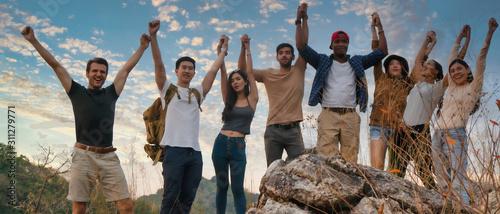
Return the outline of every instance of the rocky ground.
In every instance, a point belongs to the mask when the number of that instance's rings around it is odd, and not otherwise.
[[[306,154],[288,163],[278,159],[270,165],[261,181],[260,191],[261,195],[257,208],[250,209],[247,213],[285,213],[289,214],[302,213],[360,213],[364,214],[395,213],[475,213],[480,211],[477,207],[460,205],[452,196],[441,194],[434,190],[430,190],[406,180],[393,175],[388,172],[375,169],[371,167],[349,163],[340,157],[328,157],[312,154]],[[489,187],[487,191],[483,188],[477,188],[479,192],[476,200],[488,198],[487,202],[481,201],[489,207],[489,211],[484,211],[480,213],[500,213],[498,202],[499,190],[494,191],[495,187]]]

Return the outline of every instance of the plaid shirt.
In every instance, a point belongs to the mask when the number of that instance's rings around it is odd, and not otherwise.
[[[324,54],[319,54],[310,47],[307,44],[305,49],[299,52],[302,57],[312,66],[316,69],[316,74],[314,78],[308,104],[311,106],[316,106],[317,104],[322,102],[323,85],[327,74],[333,63],[333,54],[329,57]],[[378,49],[367,55],[363,56],[356,55],[351,58],[350,55],[347,55],[348,61],[355,72],[356,80],[356,104],[360,105],[360,111],[365,112],[367,107],[368,95],[367,85],[364,70],[380,62],[386,55],[379,49]]]

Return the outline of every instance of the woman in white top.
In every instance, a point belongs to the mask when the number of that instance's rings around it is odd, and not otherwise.
[[[444,100],[441,115],[438,120],[437,127],[432,141],[433,157],[436,173],[437,180],[440,186],[448,191],[449,195],[453,195],[457,198],[461,198],[463,203],[470,204],[470,198],[467,193],[468,189],[468,182],[466,173],[468,162],[467,158],[468,138],[466,131],[466,126],[469,116],[481,94],[483,82],[484,72],[486,65],[486,57],[492,36],[498,25],[495,19],[491,18],[489,21],[489,29],[484,43],[477,58],[475,76],[474,80],[470,84],[467,80],[468,73],[472,70],[462,59],[455,59],[450,63],[448,75],[449,83],[449,91]],[[455,42],[450,58],[456,58],[460,44]]]
[[[420,49],[415,60],[415,65],[411,73],[410,77],[415,84],[411,90],[407,98],[407,106],[404,112],[402,121],[394,135],[394,144],[399,146],[392,146],[389,151],[389,170],[396,169],[400,171],[394,173],[401,177],[405,176],[408,163],[413,160],[417,166],[416,169],[419,173],[418,175],[427,188],[435,186],[432,170],[432,158],[430,133],[428,125],[433,113],[447,86],[448,81],[445,77],[444,81],[442,67],[436,60],[426,60],[437,41],[435,31],[430,31],[426,33],[426,38]]]

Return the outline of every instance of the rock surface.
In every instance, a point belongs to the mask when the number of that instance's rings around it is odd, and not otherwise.
[[[435,213],[468,212],[462,207],[458,210],[451,210],[451,204],[445,197],[433,190],[429,190],[404,179],[395,176],[388,172],[378,170],[371,167],[354,164],[347,162],[341,157],[327,157],[311,154],[306,154],[286,164],[283,160],[277,160],[270,165],[261,181],[260,189],[261,197],[258,208],[251,209],[246,213],[375,213]]]

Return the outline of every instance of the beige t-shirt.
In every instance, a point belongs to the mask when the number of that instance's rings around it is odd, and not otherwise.
[[[254,70],[254,74],[256,81],[264,83],[268,95],[269,103],[269,109],[267,125],[276,124],[283,124],[295,122],[299,122],[303,120],[302,106],[302,102],[304,91],[305,66],[301,67],[302,66],[293,65],[289,73],[281,72],[279,69],[269,68],[265,70]]]

